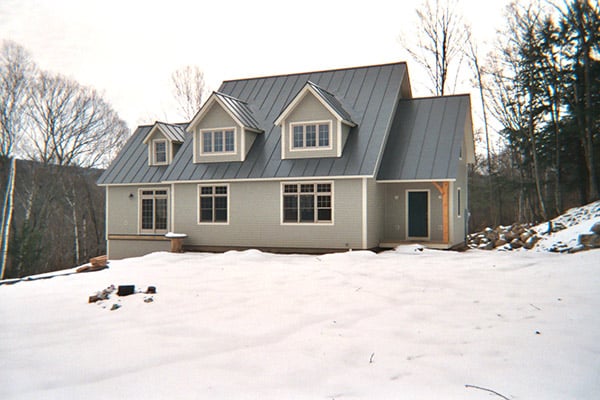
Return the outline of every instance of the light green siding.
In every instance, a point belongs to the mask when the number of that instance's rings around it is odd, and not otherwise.
[[[284,127],[283,131],[285,136],[282,140],[283,146],[283,158],[288,159],[326,157],[338,157],[338,147],[340,144],[338,138],[338,125],[337,118],[325,108],[321,102],[311,93],[307,93],[290,113],[282,123]],[[305,122],[315,122],[317,121],[331,121],[331,149],[292,150],[291,151],[292,139],[292,129],[291,124]]]
[[[229,182],[229,219],[227,224],[198,224],[198,184],[175,184],[174,197],[176,213],[174,221],[174,230],[188,235],[184,245],[211,246],[293,248],[326,248],[337,249],[362,248],[361,217],[362,204],[360,179],[328,181],[333,183],[333,224],[281,224],[281,183],[276,181],[256,182]]]
[[[242,127],[238,125],[235,121],[216,101],[207,112],[195,128],[195,147],[196,161],[202,163],[221,162],[242,161],[246,153],[246,149],[242,149]],[[207,129],[211,130],[219,128],[235,128],[235,154],[201,155],[201,140],[200,138],[201,131]]]
[[[396,242],[409,240],[407,232],[407,191],[416,191],[429,190],[429,241],[438,242],[443,242],[443,219],[442,200],[441,195],[435,186],[430,183],[385,183],[385,209],[384,242]]]
[[[110,240],[108,244],[108,257],[112,260],[142,256],[153,252],[162,251],[170,251],[170,240],[158,241],[130,240]]]
[[[367,242],[367,248],[374,248],[378,246],[383,239],[384,203],[385,205],[385,186],[381,184],[377,184],[374,179],[367,179]]]

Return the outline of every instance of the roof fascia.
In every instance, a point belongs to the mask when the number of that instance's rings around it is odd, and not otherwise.
[[[187,132],[192,132],[195,125],[201,121],[208,111],[214,102],[217,102],[221,107],[234,121],[238,126],[242,127],[246,130],[251,131],[257,133],[263,133],[263,131],[247,126],[230,110],[229,106],[225,103],[218,97],[216,92],[213,92],[207,101],[199,111],[190,123],[186,129]]]
[[[150,139],[150,138],[155,132],[158,129],[165,138],[166,139],[170,141],[168,142],[173,142],[173,141],[167,133],[162,129],[158,123],[155,123],[143,140],[143,144],[147,144]]]

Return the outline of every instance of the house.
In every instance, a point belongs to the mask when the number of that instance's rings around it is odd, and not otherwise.
[[[106,188],[106,227],[109,258],[115,259],[169,249],[166,232],[185,233],[185,249],[214,251],[243,248],[256,248],[277,251],[312,252],[389,247],[408,242],[418,242],[435,248],[450,248],[465,241],[468,213],[467,165],[475,160],[469,95],[413,98],[406,63],[380,65],[226,81],[210,97],[190,122],[181,124],[157,123],[139,127],[97,183]]]

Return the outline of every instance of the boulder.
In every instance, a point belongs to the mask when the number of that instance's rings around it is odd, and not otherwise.
[[[523,247],[524,244],[519,239],[515,238],[510,243],[511,248],[513,249],[517,249]]]
[[[600,235],[600,222],[596,222],[591,228],[590,231],[596,234]]]
[[[596,248],[600,247],[600,234],[592,233],[588,234],[583,234],[579,235],[578,242],[585,247]]]

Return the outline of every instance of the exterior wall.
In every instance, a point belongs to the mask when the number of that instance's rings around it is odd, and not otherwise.
[[[382,242],[383,238],[385,195],[385,186],[381,184],[376,183],[375,179],[367,179],[367,248],[375,248]]]
[[[161,133],[159,129],[155,129],[148,139],[146,146],[147,146],[148,160],[148,165],[153,165],[154,156],[153,151],[154,151],[153,144],[153,140],[162,139],[166,140],[167,161],[166,164],[170,164],[172,160],[175,153],[172,142],[166,137]],[[166,165],[164,164],[158,164],[161,165]]]
[[[183,245],[206,246],[287,248],[358,249],[362,247],[362,179],[333,180],[314,180],[333,182],[333,224],[281,224],[281,204],[282,200],[281,185],[280,181],[229,182],[229,216],[227,224],[198,224],[198,185],[190,183],[174,184],[174,231],[189,235]]]
[[[106,216],[107,249],[109,259],[118,259],[122,258],[142,255],[155,251],[161,251],[168,250],[170,241],[117,240],[110,239],[110,235],[128,235],[137,236],[139,227],[139,189],[146,188],[163,188],[169,190],[170,186],[160,185],[154,186],[110,186],[106,187],[106,205],[107,209]]]
[[[197,125],[194,131],[194,140],[195,162],[205,163],[216,162],[220,162],[243,161],[246,154],[246,149],[242,149],[242,139],[243,129],[235,121],[219,104],[215,102]],[[201,148],[200,131],[205,129],[230,128],[235,127],[235,154],[201,155]]]
[[[443,227],[442,196],[434,185],[430,183],[386,183],[385,185],[385,209],[384,240],[387,242],[409,241],[407,229],[407,191],[429,190],[429,241],[436,242],[443,242]]]
[[[468,217],[468,167],[466,161],[466,157],[463,156],[459,162],[457,174],[457,179],[453,186],[452,197],[453,202],[450,215],[454,217],[453,238],[453,243],[458,243],[465,240],[468,228],[467,229]],[[459,217],[458,213],[458,188],[460,188],[460,206],[461,208]]]
[[[132,240],[109,240],[108,245],[108,258],[112,260],[127,258],[132,257],[137,257],[154,252],[161,251],[170,251],[170,241],[166,240],[156,241]]]
[[[283,127],[282,132],[282,158],[287,159],[306,158],[329,157],[335,157],[339,156],[338,149],[340,145],[338,138],[338,125],[337,118],[326,109],[323,104],[309,91],[282,123]],[[312,122],[314,121],[331,121],[331,149],[313,150],[291,150],[291,137],[292,133],[291,124],[302,122]]]

